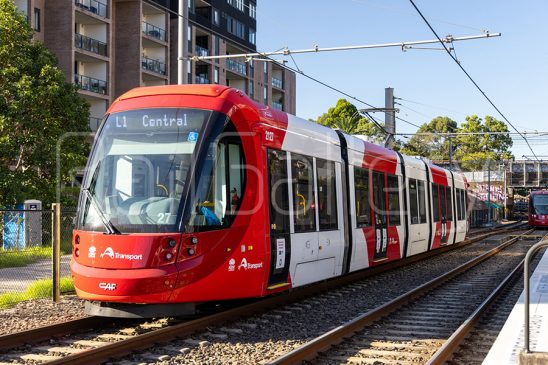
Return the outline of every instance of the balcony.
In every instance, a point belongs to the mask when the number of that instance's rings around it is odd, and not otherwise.
[[[283,104],[281,103],[276,102],[272,102],[272,108],[275,109],[282,111],[283,111]]]
[[[75,47],[103,56],[107,57],[107,44],[103,42],[97,40],[77,33],[75,33]]]
[[[245,63],[240,62],[232,60],[233,59],[227,59],[227,68],[231,71],[238,73],[245,76],[246,74],[246,67]]]
[[[196,55],[200,57],[204,57],[209,56],[209,50],[203,47],[196,45]]]
[[[167,39],[165,30],[153,25],[143,21],[142,24],[142,33],[150,37],[157,39],[161,41],[166,42]]]
[[[209,84],[210,82],[210,81],[206,76],[202,75],[197,75],[195,78],[196,85],[197,84]]]
[[[108,8],[107,4],[94,0],[75,0],[75,5],[90,12],[98,15],[105,18],[108,16]]]
[[[142,68],[145,70],[159,74],[164,75],[166,75],[166,64],[158,60],[148,59],[150,58],[144,57],[142,59]]]
[[[108,83],[105,81],[89,77],[83,75],[75,74],[75,83],[80,89],[93,92],[100,94],[107,95],[107,89]]]
[[[272,78],[272,86],[279,89],[283,89],[283,81],[280,79],[273,77]]]

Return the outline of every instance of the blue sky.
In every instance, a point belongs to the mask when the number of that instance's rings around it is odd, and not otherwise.
[[[513,1],[507,0],[463,0],[455,1],[414,0],[416,4],[442,38],[447,35],[459,36],[478,35],[484,30],[502,33],[502,37],[469,41],[455,42],[456,55],[464,67],[512,123],[521,131],[548,131],[545,107],[548,94],[548,50],[546,38],[548,34],[548,0]],[[384,87],[394,87],[395,96],[402,98],[399,116],[419,125],[439,115],[447,115],[461,124],[466,115],[492,116],[502,119],[445,52],[433,50],[410,50],[404,53],[398,48],[293,55],[297,65],[303,72],[373,105],[384,106]],[[422,40],[435,38],[408,0],[259,0],[257,10],[257,47],[259,51],[274,51],[286,46],[290,49],[305,49],[314,46],[327,47]],[[301,76],[297,76],[297,115],[303,118],[317,118],[343,96]],[[536,154],[548,155],[548,137],[530,139]],[[523,140],[516,137],[513,149],[514,156],[531,155]],[[415,132],[416,128],[397,120],[397,132]],[[366,106],[350,100],[360,109]],[[295,67],[291,59],[287,58],[291,67]]]

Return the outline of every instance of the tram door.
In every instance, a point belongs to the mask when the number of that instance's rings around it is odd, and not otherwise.
[[[287,284],[291,254],[290,235],[289,206],[287,163],[287,153],[282,151],[268,149],[267,154],[269,205],[269,217],[271,257],[269,278],[268,285],[271,288],[279,284]]]
[[[387,220],[385,175],[383,172],[373,171],[372,177],[374,212],[375,236],[375,241],[374,260],[381,260],[387,258],[387,247],[388,239]]]

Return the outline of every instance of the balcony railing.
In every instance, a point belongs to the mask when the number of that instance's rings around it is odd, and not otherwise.
[[[272,86],[275,87],[279,89],[283,89],[283,81],[280,79],[272,77]]]
[[[246,75],[246,66],[245,64],[231,59],[227,59],[227,68],[230,70],[243,75]]]
[[[143,21],[142,24],[142,33],[148,36],[165,42],[167,38],[166,37],[166,32],[165,30],[153,25]]]
[[[100,16],[106,18],[108,15],[108,8],[107,4],[94,0],[75,0],[75,4],[81,8],[82,8]]]
[[[104,56],[107,56],[107,44],[105,43],[89,37],[76,33],[75,36],[75,47],[91,52]]]
[[[142,68],[145,70],[160,74],[162,75],[166,75],[166,64],[158,60],[148,59],[150,58],[144,57],[142,59]]]
[[[198,75],[195,78],[196,84],[209,84],[210,82],[210,81],[206,76]]]
[[[196,45],[196,54],[197,56],[202,57],[209,56],[209,50],[203,47]]]
[[[80,89],[106,95],[107,91],[108,83],[105,81],[78,74],[75,74],[75,83]]]
[[[272,102],[272,108],[275,109],[279,110],[283,110],[283,104],[281,103],[276,102]]]

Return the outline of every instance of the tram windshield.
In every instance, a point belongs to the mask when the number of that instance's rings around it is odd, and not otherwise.
[[[169,108],[143,109],[114,113],[109,116],[100,132],[90,161],[82,190],[80,222],[81,229],[92,230],[106,230],[112,233],[147,232],[172,232],[177,230],[177,216],[182,195],[189,173],[192,158],[199,143],[206,125],[214,113],[208,110]]]
[[[546,195],[534,195],[533,198],[533,204],[534,210],[533,214],[542,215],[548,215],[548,194]]]

